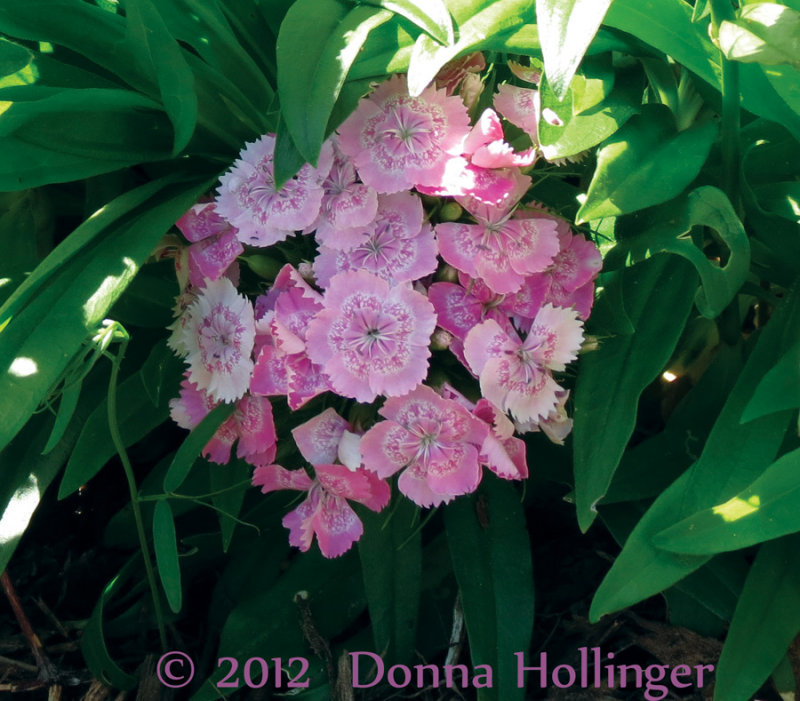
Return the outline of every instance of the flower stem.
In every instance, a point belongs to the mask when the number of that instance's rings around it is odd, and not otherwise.
[[[160,644],[163,652],[167,650],[167,641],[165,624],[147,540],[144,528],[137,488],[132,466],[119,430],[116,401],[117,383],[120,366],[124,357],[128,342],[127,337],[121,341],[119,351],[114,357],[108,391],[107,404],[109,428],[112,440],[121,462],[126,476],[138,538],[144,561],[146,577],[151,591],[155,615],[159,632]]]

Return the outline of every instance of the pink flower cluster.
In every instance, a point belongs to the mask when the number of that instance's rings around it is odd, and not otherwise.
[[[337,557],[359,538],[364,528],[347,500],[379,512],[390,500],[389,478],[397,474],[398,492],[422,507],[437,506],[478,488],[485,467],[506,480],[528,477],[525,442],[513,434],[541,430],[560,444],[572,428],[565,409],[568,396],[555,377],[577,358],[602,259],[596,247],[540,206],[523,204],[536,149],[517,153],[506,143],[500,116],[488,108],[472,127],[463,100],[451,93],[460,85],[462,97],[478,95],[474,77],[484,64],[473,57],[454,65],[418,97],[409,97],[405,77],[396,75],[374,89],[325,144],[315,167],[307,164],[283,186],[276,187],[273,168],[275,137],[269,134],[248,145],[220,182],[216,201],[196,205],[177,224],[191,245],[176,259],[183,290],[170,344],[189,364],[180,397],[172,401],[173,419],[190,430],[219,402],[236,403],[236,409],[203,451],[211,461],[226,462],[237,439],[237,455],[256,466],[253,482],[267,492],[282,489],[306,491],[306,499],[284,519],[293,545],[307,551],[315,535],[324,556]],[[292,431],[294,442],[314,473],[273,464],[277,440],[270,397],[284,397],[293,411],[325,392],[365,404],[381,402],[375,421],[353,425],[329,408]],[[315,260],[284,266],[264,294],[245,296],[238,291],[237,257],[297,234],[315,237]],[[436,388],[427,383],[433,337],[439,350],[448,347],[474,378],[475,403],[446,383]],[[502,87],[495,103],[510,121],[531,120],[522,103],[532,96],[513,94]],[[438,221],[436,197],[453,197],[464,213],[457,221]]]

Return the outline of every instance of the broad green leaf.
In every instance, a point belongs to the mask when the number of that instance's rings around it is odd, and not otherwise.
[[[396,495],[399,502],[396,509],[386,509],[379,514],[359,508],[359,515],[364,525],[364,533],[358,543],[358,548],[370,616],[370,621],[376,650],[380,651],[387,664],[409,664],[415,649],[422,570],[421,529],[416,520],[418,509],[411,501]]]
[[[655,535],[689,515],[730,499],[753,482],[774,459],[784,438],[790,417],[788,412],[758,419],[743,425],[739,423],[742,412],[768,367],[800,339],[800,292],[795,287],[787,296],[768,323],[761,331],[744,368],[726,402],[696,463],[657,498],[632,532],[619,556],[598,589],[590,611],[591,620],[596,620],[608,613],[624,608],[666,589],[704,564],[710,556],[677,555],[658,548],[653,542]]]
[[[197,98],[194,88],[194,77],[183,55],[183,51],[175,39],[171,36],[157,7],[151,0],[127,0],[125,7],[127,18],[127,37],[126,42],[146,72],[155,78],[161,99],[174,129],[172,155],[176,156],[187,146],[197,124]]]
[[[800,13],[784,5],[770,2],[759,2],[742,6],[735,21],[722,21],[719,27],[719,47],[729,60],[767,64],[789,63],[800,67]]]
[[[277,46],[278,68],[278,86],[282,114],[294,142],[306,161],[316,164],[330,114],[350,68],[371,30],[390,19],[392,15],[388,11],[365,6],[356,7],[349,11],[346,5],[335,0],[298,0],[289,10],[281,26]],[[308,23],[309,16],[314,16],[314,22]]]
[[[4,77],[15,73],[27,67],[34,60],[34,53],[25,47],[10,41],[4,38],[0,38],[0,76]]]
[[[130,577],[136,567],[141,567],[139,553],[124,566],[120,572],[106,587],[100,596],[81,636],[81,651],[88,667],[94,678],[110,687],[126,690],[134,688],[139,681],[136,677],[124,671],[110,656],[105,640],[103,625],[104,607],[112,597]]]
[[[695,302],[700,312],[708,318],[714,318],[720,314],[740,290],[748,275],[750,263],[750,249],[749,240],[742,225],[725,194],[713,187],[705,186],[693,190],[687,195],[650,212],[645,217],[646,225],[639,221],[638,226],[645,230],[620,243],[607,256],[607,260],[619,260],[624,254],[637,261],[660,252],[670,252],[685,258],[693,264],[700,276],[701,286],[696,295]],[[717,240],[725,244],[729,251],[728,262],[723,266],[709,260],[705,254],[693,241],[689,234],[695,226],[707,227],[716,233]]]
[[[63,498],[71,494],[95,476],[116,453],[108,425],[108,410],[107,397],[96,407],[85,423],[68,463],[59,488],[59,498]],[[166,399],[159,406],[154,407],[146,392],[141,373],[137,372],[120,384],[117,393],[117,413],[121,438],[126,447],[140,440],[169,417],[169,409]]]
[[[674,198],[696,178],[706,160],[718,133],[717,126],[711,122],[695,125],[681,132],[677,131],[672,113],[665,105],[644,105],[640,114],[631,118],[623,128],[603,143],[597,154],[598,164],[585,200],[576,217],[579,223],[607,216],[615,216],[645,208]]]
[[[452,20],[444,1],[438,0],[364,0],[364,4],[373,5],[377,7],[381,7],[404,17],[441,44],[446,45],[455,43]]]
[[[777,182],[755,188],[754,192],[760,205],[766,212],[777,215],[794,223],[800,223],[800,182]]]
[[[741,418],[742,423],[776,412],[794,408],[800,406],[800,343],[789,350],[766,374],[757,387]]]
[[[539,120],[538,136],[541,150],[546,159],[551,160],[575,156],[597,145],[618,131],[639,109],[642,87],[639,78],[628,71],[619,71],[615,81],[616,88],[602,101],[586,109],[585,81],[592,73],[581,70],[581,76],[573,79],[578,91],[570,89],[562,102],[558,100],[545,79],[542,91],[542,114]]]
[[[178,396],[181,382],[185,368],[183,361],[162,341],[157,344],[150,353],[139,371],[144,389],[148,397],[154,406],[164,406],[172,399]]]
[[[622,272],[612,285],[621,285],[626,312],[635,329],[632,334],[615,336],[601,341],[598,349],[584,355],[581,360],[575,392],[574,430],[573,435],[576,509],[581,530],[586,531],[596,517],[596,504],[606,493],[634,428],[639,399],[642,392],[664,369],[682,332],[693,303],[695,273],[691,266],[665,256],[656,257]],[[604,320],[592,318],[592,322],[602,325]]]
[[[178,489],[187,477],[192,466],[200,455],[202,450],[213,436],[221,424],[233,414],[236,405],[222,403],[212,410],[190,433],[184,440],[177,452],[165,476],[163,487],[165,492],[172,493]]]
[[[478,665],[488,665],[493,671],[492,687],[478,690],[478,699],[500,699],[504,701],[524,698],[525,692],[517,683],[516,652],[529,650],[534,614],[534,593],[529,539],[519,495],[514,485],[487,474],[477,494],[459,498],[444,508],[445,526],[455,574],[460,589],[473,669]]]
[[[600,26],[612,0],[536,0],[536,12],[547,80],[559,100],[563,100],[576,70]]]
[[[153,543],[159,577],[169,605],[173,612],[178,613],[182,606],[182,596],[181,575],[174,518],[168,500],[162,499],[156,502],[153,520]]]
[[[772,464],[748,487],[726,501],[694,514],[666,529],[654,537],[653,542],[659,547],[672,552],[692,554],[709,554],[747,547],[751,545],[792,533],[800,530],[800,485],[796,479],[800,466],[800,449],[785,455]]]
[[[4,446],[17,432],[54,386],[77,351],[94,334],[109,310],[168,227],[195,202],[208,185],[204,180],[200,186],[194,181],[177,185],[161,182],[156,196],[132,215],[115,222],[113,218],[99,233],[89,222],[84,234],[94,242],[77,256],[71,236],[41,264],[49,272],[37,277],[41,288],[33,295],[34,284],[21,286],[0,311],[0,447]],[[69,263],[58,265],[67,251],[72,253]]]
[[[752,566],[737,606],[716,670],[714,698],[736,701],[747,701],[760,687],[780,662],[790,644],[800,630],[800,560],[796,557],[800,539],[797,535],[762,545]]]
[[[468,0],[450,8],[456,21],[459,37],[457,43],[446,46],[439,44],[423,33],[416,40],[408,68],[408,83],[409,91],[412,96],[417,96],[429,85],[438,72],[446,63],[460,55],[481,49],[493,41],[493,37],[514,31],[523,25],[534,21],[534,0],[498,0],[488,3],[477,0]]]

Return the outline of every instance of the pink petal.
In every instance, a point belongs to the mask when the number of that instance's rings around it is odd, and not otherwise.
[[[301,453],[306,460],[313,465],[335,462],[340,439],[349,425],[345,419],[338,415],[334,409],[329,408],[320,414],[292,430],[293,437]]]
[[[443,503],[447,503],[453,499],[453,495],[439,494],[433,491],[429,485],[426,473],[420,465],[415,464],[404,470],[398,479],[398,487],[401,493],[407,497],[416,504],[424,508],[438,506]]]
[[[244,248],[238,240],[235,232],[231,230],[191,245],[188,254],[188,263],[191,283],[202,287],[204,278],[215,280],[219,279],[236,259],[240,255],[244,252]]]
[[[267,398],[250,395],[246,395],[239,401],[235,415],[238,430],[239,442],[237,449],[237,456],[255,464],[263,464],[270,454],[274,452],[277,439],[271,402]],[[275,458],[273,454],[267,461]]]
[[[460,442],[451,445],[438,453],[437,459],[430,461],[427,465],[427,481],[432,491],[438,494],[449,496],[456,496],[473,492],[477,487],[481,478],[481,471],[478,461],[478,451],[472,444]]]
[[[253,486],[260,486],[262,493],[268,493],[274,491],[287,489],[303,491],[309,490],[312,485],[312,480],[305,471],[301,469],[295,470],[289,470],[279,465],[270,465],[268,466],[256,467],[253,473],[252,482]]]
[[[312,543],[315,530],[314,518],[318,512],[321,496],[320,491],[313,491],[297,508],[290,512],[283,518],[282,523],[290,531],[289,538],[290,545],[297,547],[303,552],[309,551]]]
[[[269,396],[286,395],[288,391],[287,369],[286,364],[288,356],[273,346],[265,345],[261,349],[255,364],[250,384],[250,392],[256,395]]]
[[[378,423],[366,432],[362,438],[361,445],[362,459],[365,467],[373,472],[380,478],[388,478],[410,463],[413,457],[412,453],[414,441],[413,436],[403,427],[392,421],[384,421]]]
[[[498,91],[494,98],[494,106],[508,121],[522,129],[530,135],[535,144],[538,140],[538,123],[540,98],[537,90],[512,86],[507,84],[498,86]]]
[[[194,243],[231,230],[229,223],[217,213],[215,202],[207,202],[194,205],[176,222],[176,226],[182,233],[188,241]]]
[[[556,371],[563,371],[567,364],[577,359],[577,353],[583,341],[583,326],[574,310],[561,308],[546,303],[538,313],[524,342],[522,348],[529,351],[536,361],[543,366]]]
[[[323,493],[319,508],[312,518],[313,529],[316,533],[320,550],[325,558],[335,558],[345,553],[363,534],[363,525],[353,510],[343,498]]]

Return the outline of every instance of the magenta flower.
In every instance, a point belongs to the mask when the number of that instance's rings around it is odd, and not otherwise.
[[[456,223],[443,223],[436,226],[436,232],[442,257],[454,267],[473,278],[483,280],[492,291],[501,294],[514,293],[522,287],[526,276],[543,271],[550,265],[559,248],[556,224],[548,220],[526,219],[511,219],[508,206],[494,207],[484,205],[473,209],[472,214],[477,218],[478,224]]]
[[[217,212],[238,230],[239,240],[246,244],[265,247],[283,240],[295,231],[304,229],[315,221],[319,213],[323,195],[322,183],[330,170],[333,160],[333,150],[330,143],[323,144],[316,168],[306,163],[296,175],[279,189],[275,187],[273,164],[275,137],[269,134],[247,145],[231,168],[221,178],[216,202]]]
[[[363,232],[357,245],[347,250],[336,250],[322,245],[313,267],[318,285],[326,288],[332,277],[338,273],[350,270],[366,270],[384,279],[392,285],[404,282],[411,282],[435,272],[438,264],[437,247],[432,228],[423,222],[423,211],[420,199],[414,194],[406,192],[380,196],[377,217]]]
[[[416,185],[436,186],[441,181],[449,162],[461,153],[463,141],[469,130],[469,119],[462,101],[455,97],[448,97],[444,91],[429,87],[418,97],[409,97],[405,76],[394,76],[377,87],[368,98],[361,100],[357,109],[339,128],[339,144],[343,152],[352,159],[363,182],[381,193],[391,193],[409,189]]]
[[[455,401],[441,397],[424,384],[404,397],[388,399],[379,412],[386,419],[372,427],[362,438],[361,449],[365,467],[384,479],[403,469],[398,481],[399,490],[417,504],[424,507],[435,506],[449,501],[456,496],[474,491],[482,478],[479,457],[480,449],[488,433],[487,425],[473,416]]]
[[[268,399],[246,395],[238,401],[234,414],[223,423],[203,449],[202,454],[211,461],[220,464],[225,464],[229,462],[233,445],[238,439],[237,456],[256,466],[267,465],[275,459],[277,435],[275,429],[271,404]],[[191,430],[219,403],[213,400],[209,395],[185,378],[181,384],[180,396],[169,403],[172,419],[181,427]]]
[[[391,287],[383,279],[364,271],[343,272],[333,277],[323,299],[324,309],[309,323],[306,350],[311,360],[321,366],[329,377],[334,391],[343,396],[354,398],[361,402],[372,402],[378,395],[399,396],[412,390],[426,377],[430,352],[428,345],[436,323],[435,311],[423,294],[401,285]]]
[[[504,411],[510,412],[518,422],[537,421],[548,416],[557,406],[560,387],[552,378],[551,371],[562,371],[569,362],[576,359],[583,337],[582,323],[574,310],[569,310],[545,304],[537,314],[525,339],[521,340],[516,333],[510,334],[494,320],[486,320],[469,332],[464,345],[464,353],[473,372],[478,375],[483,396]]]
[[[214,201],[195,205],[176,222],[176,226],[191,243],[188,249],[188,263],[189,281],[196,287],[202,287],[205,279],[216,280],[220,278],[243,252],[244,248],[238,240],[236,230],[218,214]]]
[[[247,392],[253,367],[252,354],[255,337],[255,323],[253,306],[246,298],[238,294],[230,280],[224,277],[216,281],[208,281],[206,287],[201,290],[197,298],[186,310],[175,331],[174,348],[186,349],[189,368],[189,379],[215,400],[233,402]]]

